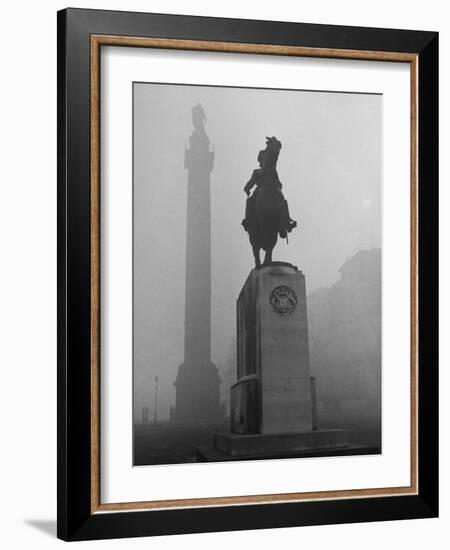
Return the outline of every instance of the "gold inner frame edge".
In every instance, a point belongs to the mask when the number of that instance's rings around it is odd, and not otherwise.
[[[135,37],[110,35],[91,35],[90,70],[90,204],[91,296],[91,464],[91,513],[97,513],[227,506],[332,500],[414,495],[418,494],[418,270],[418,63],[418,55],[409,53],[373,51],[243,43]],[[363,60],[409,63],[410,67],[410,223],[411,229],[410,248],[411,258],[410,273],[411,295],[410,317],[411,339],[411,370],[410,407],[411,411],[410,466],[410,485],[401,487],[374,488],[346,490],[236,496],[109,503],[101,503],[100,446],[100,282],[100,125],[100,46],[136,47],[215,52]]]

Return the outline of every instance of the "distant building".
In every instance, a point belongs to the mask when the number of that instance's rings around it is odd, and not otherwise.
[[[308,316],[311,368],[312,375],[316,377],[316,386],[318,406],[318,422],[320,427],[349,426],[361,443],[381,445],[381,249],[360,250],[340,267],[340,280],[330,287],[317,290],[308,296]]]

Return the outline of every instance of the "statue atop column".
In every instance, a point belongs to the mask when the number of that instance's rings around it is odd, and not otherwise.
[[[245,218],[242,222],[243,227],[248,233],[254,256],[256,268],[261,266],[260,255],[260,249],[265,250],[265,257],[263,265],[269,265],[272,261],[272,252],[277,242],[278,237],[287,239],[288,234],[297,226],[297,222],[290,218],[288,204],[282,193],[282,186],[277,173],[276,166],[282,143],[275,137],[266,137],[266,148],[258,153],[259,168],[255,169],[250,179],[243,189],[247,195]],[[251,196],[250,191],[255,188]]]
[[[206,115],[204,110],[201,104],[199,103],[192,108],[192,120],[195,131],[199,132],[206,135],[205,130],[204,122],[206,121]]]

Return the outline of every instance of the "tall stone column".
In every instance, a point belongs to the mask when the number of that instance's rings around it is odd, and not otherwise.
[[[252,457],[269,458],[277,456],[299,456],[306,452],[321,452],[332,449],[345,449],[349,446],[347,430],[335,429],[317,429],[315,418],[315,385],[310,375],[306,294],[304,274],[293,265],[282,262],[273,262],[268,265],[252,270],[240,293],[237,303],[237,381],[231,388],[231,431],[227,433],[216,433],[215,448],[231,457]]]
[[[189,147],[185,152],[185,167],[188,171],[186,261],[185,312],[185,330],[184,363],[179,367],[176,383],[176,404],[175,419],[181,420],[204,419],[218,417],[220,412],[219,388],[220,382],[216,366],[211,362],[211,213],[210,176],[214,163],[214,152],[210,150],[210,143],[204,127],[205,114],[200,104],[193,108],[192,115],[194,130],[189,139]]]

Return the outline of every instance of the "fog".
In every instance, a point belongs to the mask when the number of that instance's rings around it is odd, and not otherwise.
[[[257,152],[265,147],[265,136],[275,136],[283,143],[278,162],[278,172],[292,217],[300,226],[289,235],[289,244],[279,239],[272,259],[291,262],[306,274],[307,293],[334,284],[339,278],[338,268],[359,249],[381,247],[381,119],[382,99],[381,95],[233,88],[135,83],[133,87],[134,116],[134,416],[137,423],[142,419],[142,407],[147,406],[153,419],[155,375],[159,382],[157,418],[168,419],[170,406],[176,404],[174,383],[178,367],[184,360],[184,329],[187,172],[184,167],[184,152],[192,130],[192,106],[201,103],[207,115],[206,130],[215,153],[215,161],[211,176],[211,257],[212,279],[211,302],[211,358],[220,370],[233,368],[233,343],[235,339],[235,307],[237,296],[254,262],[247,235],[240,224],[244,216],[245,202],[244,186],[257,166]]]

